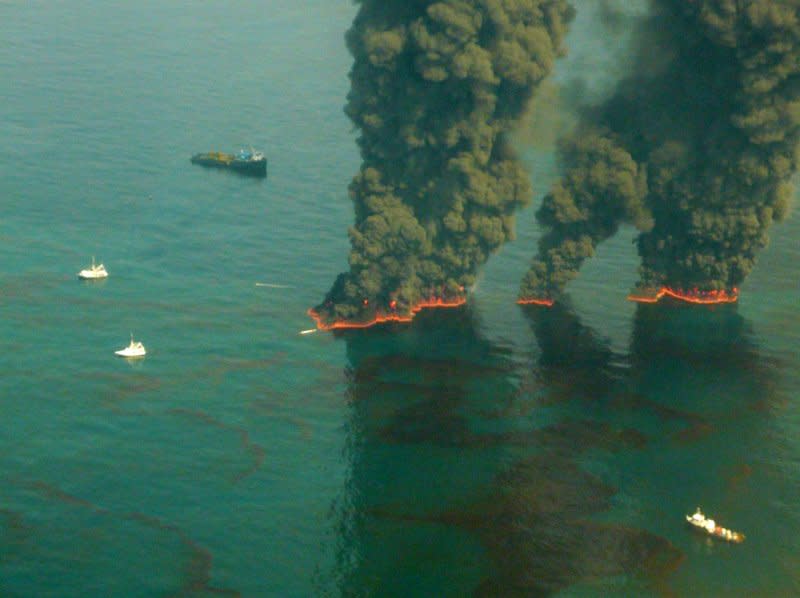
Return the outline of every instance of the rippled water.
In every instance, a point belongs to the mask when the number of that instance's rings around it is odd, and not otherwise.
[[[467,309],[424,311],[411,326],[344,334],[297,334],[311,324],[304,311],[321,298],[346,261],[352,212],[345,189],[359,162],[353,132],[342,112],[350,62],[342,39],[356,8],[345,2],[92,2],[0,2],[0,241],[0,596],[357,596],[570,595],[784,596],[800,593],[798,358],[797,217],[773,229],[772,244],[744,286],[738,307],[635,306],[623,300],[637,275],[630,230],[605,245],[571,288],[569,300],[551,310],[521,310],[512,303],[538,236],[530,208],[519,216],[519,238],[489,262]],[[187,161],[193,152],[253,145],[268,153],[269,177],[262,181],[196,168]],[[712,543],[684,528],[682,516],[698,505],[749,537],[740,547]],[[560,78],[592,71],[599,59],[589,21],[579,21]],[[552,146],[540,143],[523,149],[539,194],[554,177]],[[74,274],[94,257],[106,264],[111,277],[100,283],[80,283]],[[145,360],[129,363],[113,356],[132,333],[149,348]]]

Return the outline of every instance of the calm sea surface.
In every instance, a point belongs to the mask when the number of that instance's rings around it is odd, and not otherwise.
[[[352,211],[345,189],[359,162],[353,131],[343,112],[351,60],[342,41],[356,8],[343,0],[243,0],[238,2],[1,0],[0,13],[0,597],[233,596],[800,596],[800,377],[798,301],[799,218],[774,227],[770,246],[743,287],[740,305],[710,308],[636,306],[623,299],[637,277],[631,230],[604,245],[570,288],[570,299],[552,310],[521,310],[513,301],[538,237],[532,207],[519,215],[518,239],[490,261],[466,310],[424,311],[411,326],[341,335],[297,333],[312,325],[304,310],[319,301],[346,263]],[[620,65],[586,16],[580,16],[555,81],[595,74],[595,90]],[[192,152],[236,149],[243,144],[263,149],[269,157],[269,177],[257,181],[190,165]],[[749,539],[739,546],[715,544],[685,528],[682,519],[698,505]],[[539,198],[555,177],[552,145],[540,141],[521,147]],[[80,283],[74,274],[94,257],[106,264],[111,277],[100,283]],[[132,334],[147,345],[148,356],[135,364],[113,356]]]

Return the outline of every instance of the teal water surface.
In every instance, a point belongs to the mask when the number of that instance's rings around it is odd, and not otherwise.
[[[412,325],[343,334],[298,334],[312,325],[304,310],[319,301],[346,263],[352,209],[345,190],[359,163],[354,133],[343,112],[351,61],[342,38],[357,8],[348,2],[230,2],[0,2],[0,400],[0,596],[598,596],[787,596],[800,594],[800,438],[797,279],[799,221],[795,216],[772,230],[772,243],[743,287],[739,306],[637,306],[623,300],[637,277],[631,230],[605,244],[570,288],[569,299],[551,310],[520,310],[513,301],[539,235],[531,207],[519,216],[518,239],[489,262],[466,309],[423,311]],[[609,68],[611,51],[580,12],[557,81]],[[233,151],[244,144],[266,151],[270,176],[260,181],[192,166],[187,158],[199,150]],[[714,543],[685,529],[683,515],[698,506],[748,537],[739,547]],[[521,148],[539,198],[555,177],[552,145],[540,142]],[[132,333],[149,348],[145,360],[130,362],[114,357]],[[95,256],[111,273],[106,281],[84,284],[74,276]]]

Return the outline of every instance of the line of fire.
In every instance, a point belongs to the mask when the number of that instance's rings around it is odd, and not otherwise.
[[[410,323],[416,314],[424,309],[439,308],[454,308],[464,306],[466,302],[466,297],[462,296],[454,298],[431,297],[418,303],[406,314],[396,311],[397,307],[396,301],[391,301],[387,311],[377,310],[372,318],[364,322],[343,320],[337,320],[327,323],[323,321],[321,316],[312,307],[307,313],[314,321],[317,328],[324,331],[367,328],[377,325],[391,323]],[[364,298],[364,305],[368,307],[368,300]]]
[[[314,309],[309,309],[307,313],[313,319],[317,329],[324,331],[355,329],[364,329],[383,324],[398,323],[411,323],[415,315],[424,309],[458,308],[467,304],[466,295],[454,298],[430,297],[413,306],[408,313],[397,312],[397,302],[392,300],[386,310],[376,310],[375,315],[368,320],[362,321],[337,320],[326,324]],[[681,290],[668,287],[662,287],[657,289],[638,289],[627,296],[627,300],[639,303],[655,304],[665,298],[696,305],[712,305],[737,303],[740,289],[722,290],[710,290],[704,291],[699,289]],[[523,306],[531,305],[549,308],[555,304],[555,300],[550,298],[519,298],[516,303]],[[363,306],[368,307],[369,302],[365,298]]]

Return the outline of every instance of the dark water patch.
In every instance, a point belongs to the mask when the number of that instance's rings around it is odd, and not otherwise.
[[[370,334],[347,337],[351,365],[348,375],[352,411],[350,455],[354,472],[348,490],[350,507],[341,514],[341,525],[351,525],[348,543],[368,550],[370,542],[360,536],[377,533],[389,521],[400,522],[424,536],[431,525],[443,525],[468,532],[485,551],[488,570],[485,583],[472,588],[479,595],[547,595],[581,581],[625,574],[661,575],[650,563],[679,560],[680,554],[666,540],[645,531],[587,521],[595,514],[610,510],[617,489],[579,466],[579,460],[591,452],[603,454],[638,451],[647,447],[648,437],[633,427],[560,412],[552,424],[516,417],[507,405],[520,400],[518,385],[507,378],[519,379],[519,371],[506,362],[495,368],[492,349],[485,351],[490,367],[475,367],[456,349],[464,339],[488,345],[469,321],[452,330],[454,358],[419,358],[431,350],[432,340],[419,330],[413,341],[382,338],[378,356],[369,354],[377,341]],[[486,455],[489,468],[470,485],[461,480],[458,495],[442,496],[438,508],[430,501],[429,488],[438,486],[438,480],[424,477],[433,470],[413,461],[415,455],[442,460],[457,458],[477,465]],[[588,375],[576,384],[585,398],[591,394],[589,382],[598,363],[603,367],[616,358],[593,333],[586,333],[572,313],[570,325],[581,341],[575,354]],[[425,486],[425,500],[405,500],[406,488],[383,471],[393,450],[413,460],[395,466],[415,473],[412,484]],[[360,554],[350,575],[363,575],[372,568]],[[485,379],[491,379],[497,396],[484,396],[479,389]],[[539,330],[555,339],[564,332],[554,320],[552,327]],[[490,457],[496,451],[511,453],[504,458]],[[587,351],[598,358],[579,359]],[[542,369],[559,363],[545,360]],[[427,371],[423,362],[436,366]]]
[[[13,485],[25,491],[30,492],[47,502],[90,513],[97,527],[97,537],[86,539],[87,526],[73,541],[89,543],[88,552],[84,557],[102,559],[104,538],[125,522],[132,522],[174,539],[184,554],[180,580],[176,589],[161,594],[166,596],[195,597],[216,595],[235,597],[242,596],[238,591],[213,585],[211,581],[211,574],[213,567],[213,555],[209,550],[197,542],[178,526],[158,517],[135,511],[125,512],[117,512],[79,496],[74,495],[48,482],[41,480],[16,480]],[[71,562],[81,562],[80,554],[75,554]],[[165,542],[156,540],[156,545],[160,550]],[[69,593],[73,592],[74,588],[70,588]],[[53,554],[46,557],[53,558]]]
[[[742,491],[748,484],[753,474],[753,466],[748,463],[739,463],[739,464],[729,467],[725,475],[728,491],[729,493]]]
[[[794,404],[793,400],[788,396],[777,393],[765,393],[749,404],[748,408],[756,412],[762,413],[773,414],[777,415],[790,409]]]
[[[213,365],[206,370],[209,376],[212,377],[229,372],[240,371],[269,369],[286,362],[286,353],[282,352],[278,352],[267,358],[256,359],[230,358],[226,358],[218,357],[213,360]]]
[[[464,414],[461,410],[464,399],[455,388],[431,391],[404,404],[392,403],[383,412],[374,413],[371,408],[363,415],[377,416],[385,423],[379,426],[379,435],[382,441],[391,444],[430,444],[443,447],[484,448],[503,445],[514,446],[536,446],[564,452],[578,453],[592,449],[612,450],[641,449],[647,444],[647,436],[632,428],[622,428],[603,422],[588,420],[567,420],[536,429],[528,425],[520,429],[520,423],[510,421],[504,429],[489,433],[476,431],[475,413]]]
[[[347,368],[346,375],[349,385],[346,392],[349,403],[367,400],[366,411],[376,416],[381,412],[387,418],[395,416],[406,420],[428,416],[454,417],[485,421],[497,420],[500,426],[508,417],[516,402],[517,390],[516,374],[502,374],[492,367],[484,368],[467,363],[451,362],[446,365],[438,364],[429,370],[422,362],[415,359],[366,360],[365,368]]]
[[[92,510],[105,512],[105,510],[89,501],[66,492],[56,486],[40,480],[25,481],[21,485],[26,488],[53,502],[59,502],[71,506],[81,507]]]
[[[494,433],[479,433],[471,430],[469,420],[455,416],[432,418],[423,413],[414,417],[397,417],[382,430],[381,440],[391,443],[424,443],[439,446],[478,449],[499,446],[515,446],[528,447],[552,451],[560,455],[578,455],[591,450],[617,451],[644,448],[648,441],[648,437],[635,429],[616,427],[605,423],[588,420],[566,420],[549,426],[524,430],[511,430]]]
[[[693,412],[663,404],[648,398],[640,393],[620,393],[610,401],[609,406],[616,411],[635,411],[639,413],[649,413],[656,417],[662,425],[664,434],[670,434],[671,439],[678,442],[691,442],[704,437],[713,432],[714,427],[707,418]],[[679,429],[671,431],[675,425],[683,426]]]
[[[218,357],[213,359],[210,364],[195,372],[196,377],[208,379],[211,384],[217,386],[221,384],[225,376],[236,372],[259,371],[272,369],[285,363],[287,355],[283,352],[278,352],[266,358],[253,359],[222,357]]]
[[[111,418],[102,413],[80,412],[71,416],[74,421],[64,433],[64,442],[72,442],[73,449],[63,454],[48,455],[49,467],[55,467],[65,476],[88,488],[102,489],[103,493],[122,497],[138,492],[139,488],[130,486],[130,480],[145,479],[153,485],[149,492],[150,499],[155,500],[175,485],[189,483],[205,491],[215,486],[228,489],[253,476],[263,468],[267,455],[267,448],[253,439],[251,431],[244,426],[231,423],[204,411],[178,407],[156,409],[144,408],[117,410]],[[97,430],[113,435],[113,442],[109,442],[100,450],[85,446],[83,439],[86,434],[96,434]],[[124,468],[110,477],[105,473],[110,466],[116,473],[118,467]],[[187,496],[181,495],[176,501],[186,500]]]
[[[675,570],[684,556],[666,540],[647,531],[620,525],[600,524],[585,520],[591,515],[609,508],[616,489],[583,470],[571,459],[548,452],[519,461],[497,475],[486,497],[463,507],[434,514],[410,514],[377,507],[370,515],[381,518],[398,518],[409,523],[435,522],[467,529],[478,537],[491,562],[490,575],[475,590],[476,596],[548,596],[579,582],[596,581],[620,574],[644,576],[654,584],[661,583]]]
[[[596,449],[611,451],[638,449],[643,449],[649,440],[646,435],[634,429],[615,426],[607,423],[588,420],[564,420],[535,432],[538,442],[552,450],[557,450],[561,453],[579,454],[587,450]]]
[[[388,354],[390,355],[366,356],[358,361],[358,369],[347,369],[348,382],[359,384],[372,381],[381,381],[391,384],[407,385],[412,382],[424,386],[463,386],[473,380],[481,380],[487,377],[496,376],[500,377],[514,372],[515,368],[509,364],[502,365],[455,357],[448,359],[427,358],[423,356],[402,354]]]
[[[371,374],[376,377],[390,372],[403,371],[419,374],[421,383],[433,384],[439,382],[451,382],[456,381],[462,384],[466,381],[474,378],[479,379],[487,376],[508,374],[514,370],[513,366],[509,365],[502,366],[457,358],[446,359],[426,358],[414,356],[396,354],[381,357],[369,358],[362,362],[364,367],[363,371],[359,371],[359,376]]]
[[[796,551],[792,552],[794,553],[784,554],[779,557],[779,563],[783,571],[788,577],[792,595],[800,595],[800,557]]]
[[[218,388],[226,383],[226,377],[242,372],[263,372],[278,367],[284,362],[285,354],[281,353],[265,359],[245,359],[215,358],[194,369],[185,369],[178,372],[172,372],[168,378],[157,376],[150,372],[133,370],[116,372],[98,371],[92,373],[89,383],[98,385],[96,392],[87,393],[88,397],[98,397],[101,406],[116,413],[126,415],[147,415],[151,413],[144,405],[147,398],[159,399],[172,394],[179,394],[188,387],[205,391]],[[147,363],[133,362],[132,368],[147,366]]]
[[[716,425],[722,422],[730,423],[763,404],[774,406],[776,402],[774,372],[780,369],[779,365],[761,355],[748,322],[739,314],[735,305],[705,306],[665,305],[637,305],[628,355],[619,355],[610,349],[610,342],[582,323],[566,298],[551,308],[525,308],[524,313],[536,338],[540,353],[531,382],[523,386],[525,390],[543,387],[547,389],[539,399],[540,405],[558,405],[571,401],[586,402],[586,409],[598,416],[630,419],[646,413],[669,425],[660,429],[677,442],[692,442],[713,433]]]
[[[670,306],[661,311],[637,307],[629,349],[623,354],[611,349],[611,342],[585,324],[566,301],[549,309],[524,309],[536,343],[530,363],[503,362],[469,317],[433,325],[430,337],[422,326],[395,339],[382,335],[348,334],[348,394],[351,409],[348,454],[353,470],[346,491],[352,502],[339,520],[353,525],[349,552],[356,578],[372,569],[352,552],[370,545],[360,537],[383,528],[385,520],[401,522],[424,538],[430,525],[449,526],[469,533],[484,549],[487,572],[483,585],[475,586],[476,595],[549,596],[578,584],[619,586],[643,588],[643,594],[668,594],[684,555],[664,534],[661,509],[648,506],[662,490],[640,486],[641,472],[663,466],[664,478],[652,483],[668,492],[672,483],[690,502],[709,493],[704,485],[728,486],[730,458],[717,458],[723,439],[741,429],[741,441],[749,446],[760,433],[748,426],[750,406],[771,393],[776,381],[753,339],[749,324],[735,309],[723,308],[691,312]],[[458,459],[465,471],[474,463],[481,472],[448,496],[425,463]],[[442,330],[448,330],[449,348],[436,351],[433,341]],[[468,341],[485,347],[466,358],[460,347]],[[650,520],[646,530],[616,522]],[[474,360],[491,366],[483,368],[461,374]],[[488,379],[497,395],[480,391]],[[632,505],[634,514],[624,514],[624,505]],[[424,360],[437,365],[426,372]],[[746,481],[733,483],[740,488],[752,485]]]
[[[7,274],[0,283],[0,294],[3,298],[4,305],[14,302],[24,301],[25,303],[52,302],[52,291],[56,288],[63,285],[72,277],[65,275],[51,276],[52,272],[29,272],[13,275]],[[81,268],[76,268],[74,278],[75,284],[81,284],[77,279],[77,271]]]
[[[612,351],[608,339],[602,338],[593,330],[583,324],[573,309],[570,300],[566,298],[549,308],[522,306],[523,312],[536,338],[539,351],[536,371],[537,383],[547,389],[545,404],[555,404],[574,399],[597,401],[606,400],[618,390],[627,372],[615,364],[626,362],[623,358]]]
[[[468,303],[461,307],[449,309],[428,309],[420,311],[410,324],[392,324],[357,330],[340,330],[333,333],[336,338],[346,341],[348,360],[351,364],[358,364],[370,356],[398,355],[429,359],[461,360],[483,366],[494,366],[505,367],[513,355],[509,348],[487,340],[480,332],[482,327],[479,313],[475,305]]]
[[[738,306],[734,304],[710,306],[698,306],[668,303],[651,305],[637,304],[634,320],[634,331],[631,341],[631,357],[633,365],[643,365],[656,359],[676,361],[687,363],[702,363],[707,367],[716,367],[732,371],[737,368],[751,370],[759,358],[751,326],[738,312]]]
[[[571,459],[552,452],[548,452],[515,463],[496,477],[494,484],[496,492],[492,494],[488,503],[481,508],[482,517],[487,515],[490,520],[505,519],[523,516],[533,520],[555,514],[561,519],[587,516],[594,512],[607,509],[616,490],[593,475],[583,470]],[[541,521],[539,525],[548,526],[548,521]]]
[[[176,525],[166,522],[156,517],[137,512],[124,514],[125,518],[133,520],[155,529],[176,534],[180,541],[189,552],[190,557],[184,567],[184,582],[178,592],[171,595],[176,597],[187,596],[218,595],[236,598],[242,595],[234,589],[219,588],[211,585],[211,572],[213,568],[213,555],[208,549],[199,544]]]
[[[131,415],[138,414],[146,414],[145,410],[140,407],[140,401],[134,406],[135,399],[141,399],[148,395],[155,395],[180,385],[174,376],[167,381],[147,373],[135,371],[118,372],[98,371],[92,373],[88,380],[91,385],[90,391],[85,393],[89,400],[94,401],[101,407],[117,414]]]
[[[687,426],[679,430],[664,428],[672,441],[681,444],[703,442],[725,434],[731,429],[741,429],[742,435],[739,440],[756,442],[754,421],[763,421],[763,413],[780,412],[780,373],[783,367],[775,358],[765,357],[756,342],[750,323],[741,316],[736,305],[694,309],[688,306],[659,306],[639,305],[636,312],[631,343],[631,384],[648,397],[643,406],[678,422],[683,419]]]
[[[471,431],[467,418],[453,411],[453,401],[435,399],[419,402],[410,407],[399,410],[381,430],[381,439],[388,443],[424,443],[447,447],[486,446],[486,439],[476,435]]]
[[[578,522],[568,527],[557,526],[557,537],[540,536],[540,529],[523,529],[509,538],[499,537],[492,539],[488,551],[495,556],[495,573],[475,590],[475,596],[483,597],[498,596],[541,597],[554,595],[576,583],[596,583],[610,577],[622,575],[641,577],[651,589],[666,586],[666,579],[678,568],[685,556],[667,540],[647,531],[621,526],[600,525],[583,522]]]
[[[244,470],[234,475],[231,480],[234,484],[251,475],[257,471],[264,463],[266,456],[266,450],[258,444],[252,442],[249,431],[244,428],[223,422],[206,413],[201,411],[182,408],[176,408],[166,411],[167,414],[196,420],[213,427],[229,432],[235,433],[239,438],[241,445],[250,458],[252,462],[251,466]]]
[[[496,348],[479,334],[477,321],[472,310],[441,311],[436,319],[423,314],[399,336],[388,336],[379,330],[352,332],[346,336],[348,357],[351,364],[346,370],[347,398],[357,416],[359,429],[390,444],[425,443],[445,447],[464,447],[497,444],[498,440],[474,430],[473,422],[482,420],[483,414],[500,412],[515,397],[518,366],[507,360],[507,350]]]
[[[391,388],[398,388],[412,396],[415,391],[430,393],[440,389],[444,392],[453,387],[464,387],[473,379],[481,377],[480,366],[474,367],[470,364],[453,361],[449,363],[434,363],[429,365],[423,360],[410,357],[394,356],[390,357],[370,358],[365,360],[363,368],[345,370],[347,380],[358,387]],[[487,375],[494,373],[492,369],[486,368]]]
[[[101,404],[106,407],[118,412],[131,413],[127,410],[121,407],[128,403],[130,399],[143,395],[160,391],[164,389],[164,385],[161,379],[143,375],[131,375],[127,372],[122,375],[110,375],[109,377],[119,385],[114,391],[106,391],[101,394]]]
[[[490,408],[480,411],[480,416],[487,420],[511,418],[529,418],[535,415],[538,410],[547,405],[547,401],[541,396],[542,386],[532,381],[532,377],[527,378],[523,377],[514,387],[513,393],[504,401],[499,401]]]
[[[280,421],[284,421],[296,428],[301,438],[305,441],[312,441],[314,436],[314,431],[313,427],[309,422],[298,416],[287,414],[284,408],[276,405],[274,400],[263,399],[251,401],[248,405],[248,409],[263,417]]]
[[[707,437],[715,432],[715,426],[708,422],[704,421],[697,421],[688,427],[673,434],[672,438],[677,442],[682,443],[691,443],[696,442]]]
[[[4,530],[0,537],[0,547],[4,547],[0,552],[0,562],[14,556],[14,552],[20,548],[18,546],[29,540],[33,533],[33,528],[26,522],[23,514],[17,511],[5,508],[0,508],[0,529]]]

